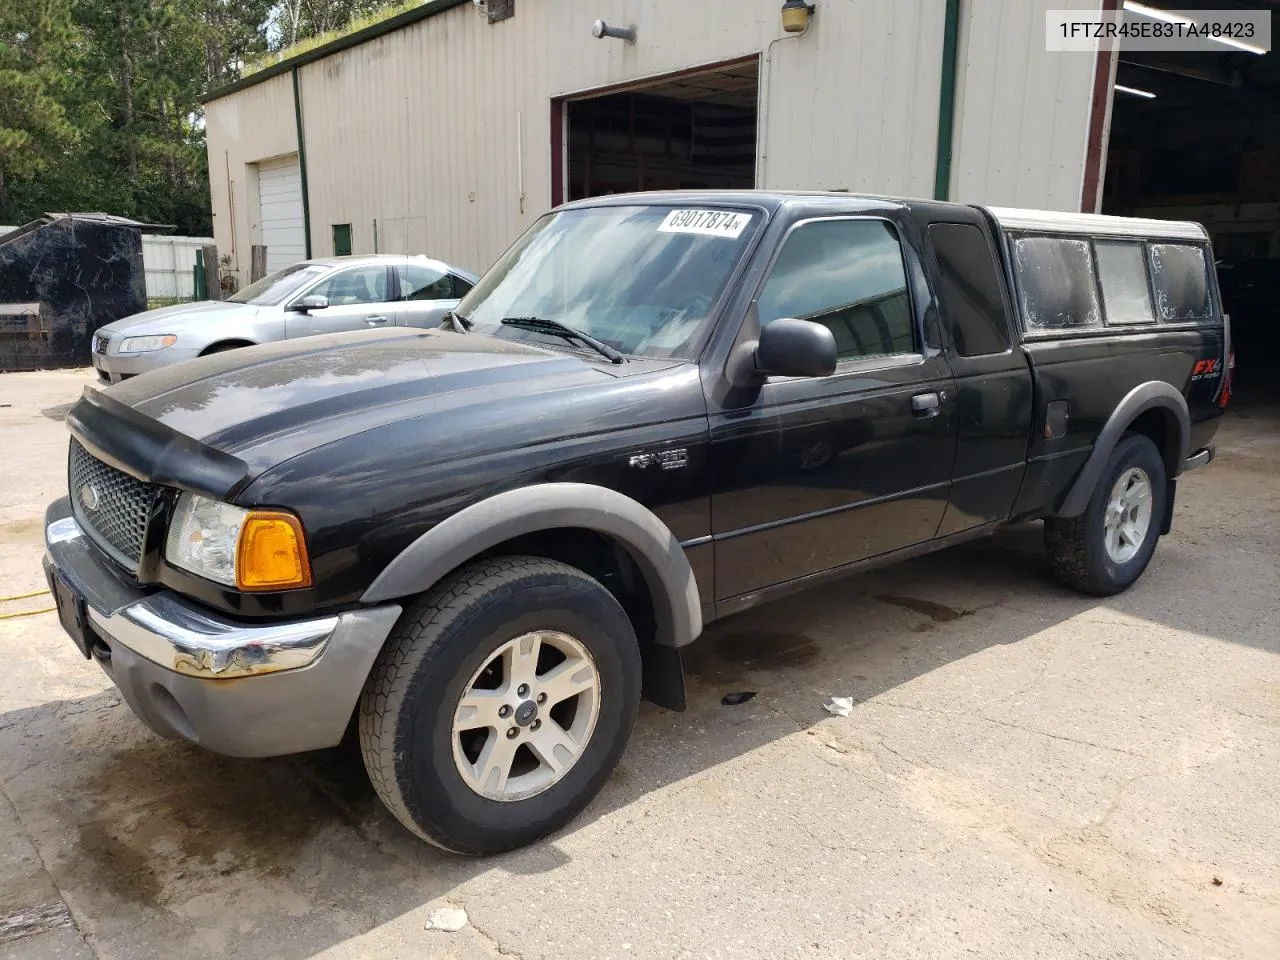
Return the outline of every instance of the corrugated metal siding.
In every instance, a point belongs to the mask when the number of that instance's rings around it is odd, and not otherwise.
[[[790,37],[780,30],[780,3],[773,0],[702,0],[696,3],[673,3],[660,0],[564,0],[548,5],[548,36],[559,39],[554,55],[549,58],[551,94],[564,95],[756,54],[760,54],[762,144],[757,162],[757,184],[761,187],[847,190],[921,195],[931,192],[944,12],[939,0],[831,0],[820,5],[807,35]],[[636,25],[636,44],[591,38],[590,25],[598,17],[619,26]]]
[[[1094,53],[1052,53],[1045,51],[1045,12],[1050,9],[1100,10],[1099,0],[970,0],[962,5],[955,147],[953,154],[951,198],[969,202],[1076,211],[1080,209],[1095,59]]]
[[[232,255],[232,269],[237,272],[242,286],[248,283],[251,243],[260,242],[260,226],[257,222],[256,163],[294,153],[297,149],[291,78],[285,74],[207,104],[205,110],[206,134],[215,241],[221,255]]]
[[[193,299],[195,294],[193,269],[196,262],[196,251],[206,244],[215,242],[214,238],[142,234],[142,245],[146,284],[146,295],[148,299]]]
[[[514,18],[492,25],[469,4],[306,67],[300,73],[306,139],[314,255],[330,254],[332,223],[352,223],[354,253],[374,251],[373,220],[377,219],[379,251],[424,253],[477,270],[484,270],[510,241],[549,205],[549,100],[543,66],[542,20],[536,6],[521,7]],[[523,131],[524,213],[521,209],[517,139],[518,121]]]
[[[422,252],[482,272],[551,201],[550,99],[747,56],[761,57],[761,141],[757,167],[758,185],[929,196],[933,183],[944,13],[942,0],[828,0],[820,6],[808,34],[797,38],[782,33],[778,0],[547,0],[519,4],[515,17],[492,26],[468,4],[300,68],[314,255],[330,253],[332,223],[351,223],[355,253],[374,250],[374,219],[378,221],[378,249],[387,252]],[[1093,57],[1043,54],[1043,8],[1041,0],[967,0],[956,152],[953,197],[1043,207],[1078,205]],[[209,104],[211,177],[216,185],[227,140],[234,179],[254,159],[292,150],[292,92],[286,75]],[[591,24],[597,18],[638,29],[636,44],[591,37]],[[235,103],[239,105],[240,128],[212,118]],[[220,221],[226,206],[215,185],[214,202]],[[247,238],[238,259],[247,274]],[[520,154],[523,158],[523,212],[520,199]],[[287,150],[272,139],[287,134]]]
[[[928,197],[932,190],[945,6],[937,0],[869,0],[865,2],[824,5],[816,16],[809,37],[778,42],[774,49],[773,81],[765,81],[768,100],[764,186],[833,189]]]

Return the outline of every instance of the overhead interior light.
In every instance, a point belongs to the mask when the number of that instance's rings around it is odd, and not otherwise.
[[[1198,23],[1195,20],[1172,12],[1151,7],[1128,0],[1124,1],[1124,10],[1165,23],[1190,25]],[[1263,55],[1268,52],[1260,47],[1229,37],[1216,36],[1203,37],[1204,40],[1241,50],[1256,55]]]
[[[1146,99],[1155,99],[1157,95],[1153,92],[1136,88],[1115,84],[1114,88],[1116,91]]]

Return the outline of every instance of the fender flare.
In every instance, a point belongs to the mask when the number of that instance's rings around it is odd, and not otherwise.
[[[565,482],[537,484],[500,493],[463,509],[420,536],[389,563],[360,598],[363,603],[379,603],[424,592],[453,570],[478,554],[516,536],[561,528],[586,528],[618,542],[635,561],[647,585],[654,604],[658,644],[679,648],[692,642],[702,631],[701,603],[697,584],[684,550],[666,525],[642,504],[616,491],[590,484]]]
[[[1176,427],[1167,434],[1172,441],[1162,453],[1166,465],[1167,477],[1171,482],[1181,472],[1190,442],[1190,418],[1187,404],[1181,393],[1166,381],[1151,381],[1136,386],[1122,399],[1099,432],[1091,453],[1059,508],[1053,515],[1059,517],[1076,517],[1084,512],[1100,476],[1116,445],[1134,421],[1145,412],[1157,408],[1165,413],[1167,425]]]

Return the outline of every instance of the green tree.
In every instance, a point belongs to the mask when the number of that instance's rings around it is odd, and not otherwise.
[[[18,13],[5,4],[0,22],[0,176],[7,176],[9,189],[0,195],[0,220],[23,221],[50,210],[102,210],[151,222],[173,224],[183,233],[208,233],[211,225],[201,97],[205,91],[235,79],[245,58],[265,51],[270,0],[34,0],[37,7]]]
[[[23,5],[0,4],[0,219],[12,219],[11,183],[35,177],[59,165],[79,136],[63,105],[71,82],[65,69],[74,58],[75,30],[69,0],[28,0]]]
[[[194,27],[205,56],[204,81],[208,90],[239,79],[242,64],[249,58],[264,53],[268,48],[268,26],[274,15],[277,0],[185,0],[189,10],[188,18]]]
[[[204,234],[212,230],[201,95],[238,78],[246,60],[297,40],[344,28],[354,19],[389,5],[394,0],[17,0],[0,0],[0,222],[20,223],[50,211],[97,210],[175,226],[181,233]]]

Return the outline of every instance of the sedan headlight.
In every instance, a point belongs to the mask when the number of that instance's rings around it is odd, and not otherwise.
[[[141,336],[129,337],[122,340],[120,348],[120,353],[136,353],[156,351],[170,347],[175,344],[177,339],[176,335],[153,335],[149,336]]]
[[[303,531],[297,517],[281,511],[250,510],[191,493],[183,493],[179,499],[168,534],[165,555],[170,564],[210,580],[242,590],[277,590],[310,586],[311,576]]]

